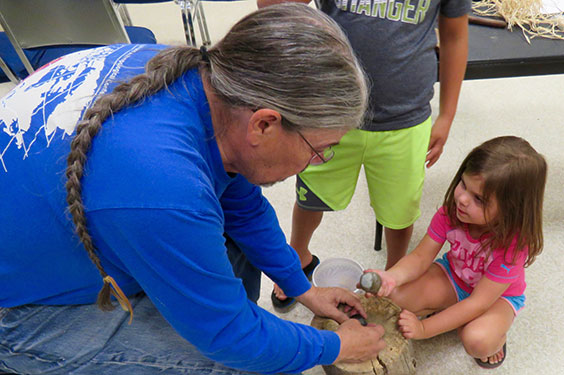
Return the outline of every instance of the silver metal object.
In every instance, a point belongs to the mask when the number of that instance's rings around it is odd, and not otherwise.
[[[210,46],[211,42],[203,7],[201,0],[174,0],[176,4],[180,6],[182,14],[182,18],[184,26],[185,35],[188,45],[197,46],[193,21],[195,17],[198,24],[202,41],[202,45],[206,46]]]

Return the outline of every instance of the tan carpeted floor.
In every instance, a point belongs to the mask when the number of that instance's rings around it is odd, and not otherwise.
[[[563,197],[564,175],[564,75],[464,81],[457,115],[445,150],[439,162],[428,170],[421,205],[422,214],[416,225],[410,249],[414,247],[424,233],[428,224],[461,160],[471,148],[492,137],[509,134],[523,136],[548,159],[549,175],[545,201],[544,224],[545,248],[543,253],[527,271],[526,308],[517,318],[508,335],[508,356],[503,366],[491,372],[498,374],[564,374],[564,302],[564,201]],[[311,244],[311,250],[322,259],[333,257],[350,257],[368,268],[382,268],[385,262],[385,250],[378,252],[373,251],[374,229],[374,216],[369,205],[365,180],[361,176],[354,199],[346,210],[326,215]],[[465,352],[455,333],[451,332],[429,340],[415,342],[418,374],[433,375],[477,374],[489,372],[479,368]],[[184,38],[179,7],[172,3],[129,6],[134,25],[151,27],[161,44],[183,44]],[[238,18],[255,9],[255,1],[248,0],[233,2],[205,2],[205,11],[213,41],[217,41]],[[286,234],[290,234],[291,212],[294,200],[294,178],[263,191],[278,212],[280,223]],[[281,318],[309,324],[312,314],[301,305]],[[259,305],[272,312],[270,300],[272,282],[263,277],[263,287]],[[14,85],[8,83],[0,85],[0,98]],[[324,374],[320,367],[309,370],[306,374]],[[436,97],[432,103],[434,115],[438,113],[438,102]]]

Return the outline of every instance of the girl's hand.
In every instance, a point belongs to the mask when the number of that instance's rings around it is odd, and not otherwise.
[[[390,273],[385,271],[381,270],[368,269],[363,272],[373,272],[378,274],[381,278],[382,284],[376,296],[383,297],[388,297],[397,286],[397,282]]]
[[[418,318],[415,314],[405,309],[400,313],[400,317],[398,321],[399,329],[402,333],[405,338],[410,339],[420,339],[424,338],[424,334],[425,332],[423,323]]]

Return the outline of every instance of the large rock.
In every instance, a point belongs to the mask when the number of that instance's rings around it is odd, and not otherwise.
[[[326,375],[414,375],[416,365],[413,353],[413,348],[411,342],[403,337],[398,328],[398,320],[401,309],[388,298],[379,297],[367,298],[362,295],[361,300],[362,304],[366,311],[368,316],[367,322],[382,325],[385,330],[384,339],[388,345],[379,354],[377,359],[356,364],[341,363],[333,365],[323,366]],[[335,331],[340,326],[336,321],[329,319],[316,316],[312,320],[311,325],[319,329]]]

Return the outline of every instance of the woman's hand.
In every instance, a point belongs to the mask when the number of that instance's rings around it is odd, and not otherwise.
[[[308,291],[297,297],[297,301],[301,303],[312,311],[316,315],[330,318],[340,323],[342,323],[349,319],[349,317],[358,313],[364,318],[367,318],[366,313],[360,302],[360,297],[347,289],[339,288],[324,288],[312,286]],[[340,305],[345,305],[341,309]]]

